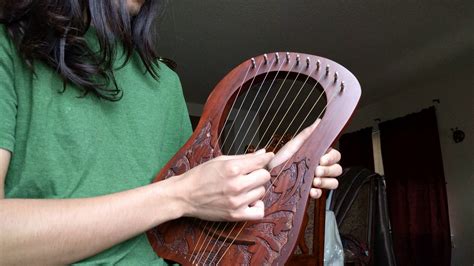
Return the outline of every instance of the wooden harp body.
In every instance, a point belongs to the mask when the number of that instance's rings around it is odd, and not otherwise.
[[[256,57],[243,62],[224,77],[217,85],[208,98],[200,122],[190,139],[156,176],[155,182],[180,174],[206,161],[223,154],[223,130],[239,97],[245,94],[254,84],[273,77],[282,76],[311,82],[320,87],[325,104],[320,116],[321,122],[299,151],[290,160],[270,170],[272,178],[267,187],[267,192],[263,199],[265,206],[265,216],[262,220],[236,223],[219,223],[204,221],[193,218],[183,218],[165,223],[147,232],[148,238],[154,250],[160,257],[174,261],[184,265],[283,265],[292,253],[296,244],[308,200],[315,168],[318,164],[319,159],[336,139],[354,111],[361,94],[359,82],[347,69],[335,62],[325,58],[308,54],[286,53],[276,53]]]

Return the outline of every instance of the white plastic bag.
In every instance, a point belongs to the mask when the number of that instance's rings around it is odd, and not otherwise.
[[[342,243],[340,237],[338,230],[337,223],[333,211],[326,211],[325,227],[325,231],[324,254],[324,266],[344,266],[344,255]]]

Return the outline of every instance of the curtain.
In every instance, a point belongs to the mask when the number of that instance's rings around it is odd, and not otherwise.
[[[372,143],[372,128],[366,128],[355,132],[342,135],[339,141],[339,149],[342,155],[341,164],[344,168],[349,167],[362,167],[374,171],[374,163]]]
[[[440,147],[438,129],[436,119],[435,109],[431,107],[418,113],[382,123],[379,126],[381,137],[382,154],[387,182],[387,191],[389,212],[396,259],[398,265],[449,265],[451,254],[450,231],[445,180]]]

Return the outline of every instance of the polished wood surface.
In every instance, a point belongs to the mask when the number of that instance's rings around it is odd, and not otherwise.
[[[263,55],[246,61],[234,69],[219,82],[209,97],[199,124],[190,139],[156,176],[155,182],[183,173],[193,167],[222,154],[219,139],[220,133],[225,123],[234,98],[249,87],[241,84],[247,84],[255,77],[261,77],[267,73],[278,71],[302,74],[318,82],[324,90],[327,104],[322,121],[298,152],[287,162],[271,170],[272,179],[268,185],[268,194],[262,199],[265,203],[265,217],[259,221],[232,223],[221,223],[211,227],[209,222],[191,218],[183,218],[163,224],[147,232],[148,239],[156,253],[161,257],[186,265],[283,265],[294,251],[303,221],[315,168],[320,158],[335,140],[351,116],[360,97],[360,86],[356,78],[344,67],[326,58],[305,54],[297,54],[301,61],[296,63],[297,53],[280,53],[280,64],[272,64],[265,60]],[[202,235],[207,236],[208,245],[203,245]],[[318,210],[318,218],[323,217],[322,210]]]

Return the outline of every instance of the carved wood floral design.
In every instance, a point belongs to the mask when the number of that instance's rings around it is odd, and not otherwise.
[[[305,160],[286,164],[271,170],[272,178],[267,187],[268,192],[264,198],[266,209],[264,219],[257,221],[234,223],[201,221],[193,218],[183,218],[163,224],[151,231],[158,244],[158,249],[173,253],[178,257],[189,259],[189,265],[201,264],[212,265],[219,261],[221,257],[225,255],[224,259],[219,263],[237,261],[255,265],[265,265],[272,264],[290,237],[298,236],[298,230],[293,230],[298,203],[303,195],[301,190],[308,167]],[[213,158],[214,148],[211,144],[211,124],[207,123],[193,143],[174,164],[168,171],[166,178],[180,174],[208,160]],[[187,226],[182,226],[184,222]]]

